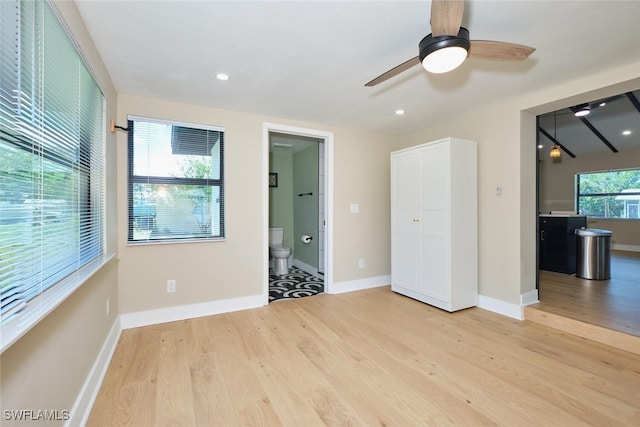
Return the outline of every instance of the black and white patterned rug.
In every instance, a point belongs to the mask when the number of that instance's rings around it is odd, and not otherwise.
[[[269,302],[284,299],[298,298],[315,295],[324,292],[324,279],[312,275],[296,267],[292,267],[287,274],[279,276],[273,274],[271,269],[269,273]]]

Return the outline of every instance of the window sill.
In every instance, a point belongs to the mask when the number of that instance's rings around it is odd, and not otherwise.
[[[40,295],[29,301],[24,309],[6,323],[0,327],[0,354],[1,354],[35,326],[49,314],[54,310],[98,271],[112,259],[115,257],[115,253],[109,253],[97,258]]]
[[[137,246],[158,245],[171,244],[194,243],[219,242],[225,242],[227,237],[221,237],[219,238],[193,239],[165,239],[151,240],[129,241],[127,242],[127,246],[133,247]]]

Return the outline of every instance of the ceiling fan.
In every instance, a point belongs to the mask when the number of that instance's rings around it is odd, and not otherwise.
[[[534,52],[535,48],[522,45],[498,41],[476,40],[469,40],[469,31],[461,26],[464,10],[464,0],[431,0],[431,33],[419,42],[419,55],[391,69],[365,84],[366,87],[374,86],[389,79],[414,66],[421,63],[426,70],[435,73],[445,73],[458,67],[467,57],[471,58],[498,61],[521,61],[527,58]]]
[[[583,117],[589,115],[591,111],[604,106],[614,101],[621,99],[625,97],[625,95],[616,95],[614,96],[590,103],[585,103],[574,106],[568,107],[573,115],[577,117]]]
[[[570,106],[565,109],[553,112],[542,114],[541,117],[546,117],[556,115],[560,116],[567,115],[572,115],[576,117],[583,117],[588,115],[595,110],[608,104],[615,101],[625,98],[625,94],[620,94],[589,103],[584,103]]]

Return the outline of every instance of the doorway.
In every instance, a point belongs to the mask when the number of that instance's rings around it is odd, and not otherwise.
[[[314,295],[321,292],[330,293],[332,280],[331,255],[332,227],[331,192],[332,150],[333,134],[326,132],[274,124],[265,124],[263,134],[265,181],[266,190],[263,216],[265,257],[264,276],[264,291],[265,303],[280,300]],[[279,261],[279,267],[274,269],[273,262],[269,260],[269,243],[270,229],[283,229],[282,246],[292,249],[288,262]]]
[[[605,192],[590,191],[589,205],[582,206],[576,199],[585,189],[577,185],[576,177],[593,171],[628,170],[638,166],[633,160],[640,151],[640,144],[637,139],[625,138],[623,131],[627,126],[636,129],[640,124],[640,117],[636,105],[640,91],[636,90],[616,94],[584,104],[592,107],[591,115],[584,119],[576,119],[577,107],[565,108],[538,115],[537,161],[537,214],[553,217],[580,214],[586,215],[586,227],[593,228],[611,229],[617,241],[611,248],[611,278],[607,280],[589,280],[576,277],[575,267],[570,271],[556,271],[552,268],[538,269],[537,282],[539,303],[532,307],[544,312],[629,335],[640,336],[640,324],[636,314],[640,307],[640,294],[638,286],[640,282],[640,242],[634,233],[638,220],[630,217],[627,211],[621,210],[616,214],[609,208],[604,215],[592,200],[602,199],[606,207],[613,208],[607,202],[624,206],[615,193],[623,190],[611,187]],[[551,156],[552,146],[560,147],[559,157]],[[538,252],[544,231],[540,229],[538,220]],[[540,268],[544,262],[539,258]]]

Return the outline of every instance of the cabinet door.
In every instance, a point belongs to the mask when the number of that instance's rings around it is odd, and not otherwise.
[[[552,217],[541,219],[541,236],[543,248],[541,252],[543,256],[540,261],[541,266],[540,268],[545,270],[563,273],[569,273],[568,268],[568,242],[571,236],[568,235],[567,222],[567,218],[561,217],[552,218]],[[575,236],[573,241],[575,242]]]
[[[420,158],[421,185],[420,210],[421,293],[445,301],[449,301],[450,288],[448,271],[449,271],[449,150],[448,144],[436,144],[421,152]]]
[[[411,153],[401,153],[392,157],[392,223],[392,284],[419,292],[419,204],[418,200],[419,158]]]

